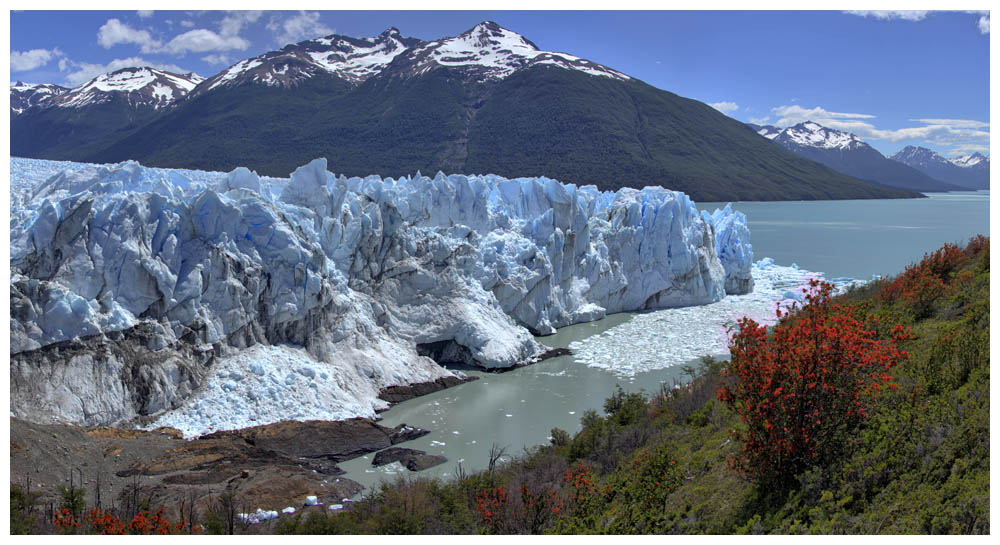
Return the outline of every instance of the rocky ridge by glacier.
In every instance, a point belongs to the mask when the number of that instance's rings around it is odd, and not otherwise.
[[[274,393],[247,400],[247,410],[268,418],[371,416],[384,405],[377,393],[387,386],[434,380],[452,374],[424,354],[489,368],[516,365],[541,351],[530,335],[615,312],[711,303],[747,283],[736,279],[752,262],[744,219],[728,209],[703,217],[685,195],[660,188],[605,193],[541,178],[509,180],[492,175],[346,179],[329,173],[322,158],[298,169],[289,180],[263,179],[243,168],[227,174],[145,168],[133,162],[104,166],[69,164],[55,176],[39,180],[47,165],[12,158],[11,252],[11,407],[15,415],[35,420],[98,424],[116,423],[168,412],[178,419],[205,409],[208,389],[250,398],[235,376],[272,381]],[[315,392],[307,405],[330,408],[326,413],[303,415],[301,408],[278,401],[292,388]],[[715,255],[722,239],[723,262]]]

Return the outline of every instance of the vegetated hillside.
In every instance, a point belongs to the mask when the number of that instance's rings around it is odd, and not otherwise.
[[[699,102],[674,95],[634,80],[625,82],[550,66],[541,65],[521,70],[498,82],[470,82],[457,71],[445,67],[411,78],[373,77],[354,89],[333,77],[315,77],[291,89],[248,85],[216,90],[191,98],[153,122],[114,142],[89,160],[114,162],[131,158],[152,166],[227,170],[245,165],[265,175],[284,176],[315,157],[328,157],[333,171],[351,176],[379,175],[396,177],[421,172],[495,173],[507,177],[542,175],[578,185],[593,184],[604,190],[659,185],[686,192],[697,200],[745,200],[875,198],[912,197],[916,194],[859,181],[797,156],[758,137],[740,123]]]
[[[504,171],[509,176],[543,175],[578,184],[594,184],[604,190],[614,190],[624,185],[659,185],[686,192],[697,200],[731,199],[750,200],[868,198],[914,196],[910,193],[861,182],[772,145],[740,123],[702,103],[655,88],[637,80],[624,82],[545,67],[537,67],[515,73],[494,88],[480,110],[475,110],[469,131],[467,171]]]
[[[739,474],[729,467],[742,453],[744,441],[730,431],[748,429],[736,412],[718,400],[717,388],[738,384],[722,370],[731,363],[706,361],[690,374],[699,378],[677,390],[667,388],[653,396],[617,391],[604,403],[605,415],[590,411],[582,417],[582,430],[573,436],[554,428],[551,442],[490,470],[449,481],[401,481],[384,486],[345,513],[286,517],[277,526],[278,532],[303,533],[846,533],[989,533],[989,239],[977,236],[964,251],[948,245],[895,279],[875,282],[824,305],[825,320],[854,320],[878,340],[875,350],[889,348],[892,337],[913,336],[899,346],[909,355],[895,367],[873,374],[869,383],[882,386],[859,398],[855,418],[831,419],[812,443],[828,454],[811,459],[786,452],[774,462],[802,468],[793,474],[766,477]],[[796,409],[831,397],[819,387],[776,414],[799,418]],[[859,360],[816,359],[830,369],[857,374]],[[771,445],[791,444],[804,438],[788,428]],[[787,331],[804,322],[803,313],[784,318],[777,329]],[[778,389],[791,379],[774,377]],[[809,376],[797,384],[806,391]],[[821,422],[827,414],[808,414]],[[776,342],[773,332],[764,346]],[[736,404],[749,414],[751,406]]]
[[[54,107],[27,109],[24,113],[11,117],[11,156],[49,158],[76,161],[88,161],[111,140],[118,140],[154,117],[156,113],[153,108],[135,108],[129,105],[126,97],[114,97],[105,102],[92,105],[85,109]]]

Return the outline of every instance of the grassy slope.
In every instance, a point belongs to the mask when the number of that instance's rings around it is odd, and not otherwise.
[[[715,398],[719,364],[704,364],[700,377],[684,388],[648,398],[620,392],[608,399],[608,415],[585,414],[582,430],[571,439],[553,430],[556,445],[542,446],[494,470],[443,483],[436,481],[399,482],[385,487],[347,513],[285,519],[279,531],[317,533],[356,532],[459,533],[476,532],[777,533],[989,533],[989,249],[982,252],[945,277],[949,289],[932,303],[929,316],[918,318],[907,301],[879,302],[875,296],[887,282],[873,284],[844,296],[889,321],[908,325],[916,336],[904,345],[911,358],[893,371],[899,390],[885,395],[870,408],[871,417],[856,432],[837,462],[803,472],[791,489],[779,492],[746,481],[728,469],[728,460],[739,448],[728,431],[740,425],[737,417]],[[596,488],[609,487],[584,502],[562,501],[560,513],[530,511],[518,492],[522,484],[541,497],[546,491],[566,499],[574,492],[563,477],[577,463],[593,469]],[[661,490],[662,495],[636,500],[634,481],[624,479],[633,456],[651,456],[643,450],[652,451],[652,459],[675,461],[677,486]],[[486,521],[476,507],[476,498],[499,486],[508,491],[509,503]]]

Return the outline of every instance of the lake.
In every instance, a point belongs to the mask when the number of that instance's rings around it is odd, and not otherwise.
[[[733,208],[747,215],[755,259],[770,257],[778,264],[786,265],[796,263],[806,269],[824,273],[829,277],[850,277],[868,280],[874,274],[891,275],[901,272],[906,265],[949,242],[965,243],[974,234],[989,235],[989,191],[974,192],[930,193],[926,199],[820,201],[733,202]],[[723,207],[727,203],[699,203],[699,208],[710,211]]]
[[[573,433],[580,429],[579,419],[587,409],[599,410],[617,383],[629,391],[657,391],[661,383],[671,384],[684,378],[680,366],[645,372],[626,377],[576,362],[572,356],[563,356],[501,374],[467,371],[481,379],[399,404],[381,415],[385,425],[409,424],[433,431],[428,436],[400,445],[446,456],[449,462],[419,473],[411,473],[397,463],[373,469],[370,455],[340,464],[350,478],[368,487],[397,475],[451,477],[459,461],[468,472],[485,468],[491,446],[495,443],[512,455],[520,454],[524,448],[547,442],[553,426]],[[734,203],[734,208],[747,214],[755,258],[772,257],[779,265],[797,264],[804,269],[824,273],[828,277],[849,277],[867,279],[876,274],[891,275],[947,242],[964,242],[976,234],[989,235],[989,192],[933,193],[927,199]],[[542,343],[556,348],[600,334],[633,320],[635,313],[622,313],[594,322],[561,328],[555,335],[537,338]],[[698,207],[710,211],[726,203],[703,203]]]

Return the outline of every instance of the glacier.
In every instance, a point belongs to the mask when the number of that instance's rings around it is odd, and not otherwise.
[[[134,162],[98,165],[11,158],[11,411],[16,416],[38,421],[98,424],[161,422],[175,424],[191,434],[291,418],[371,417],[387,405],[377,395],[385,387],[433,380],[454,374],[439,363],[454,362],[501,369],[525,362],[543,351],[531,334],[548,334],[565,325],[599,319],[610,313],[709,304],[752,289],[752,251],[744,216],[730,208],[703,215],[686,195],[658,187],[604,192],[544,178],[505,179],[491,174],[348,178],[330,173],[324,158],[300,167],[287,179],[262,177],[243,167],[227,173],[144,167]]]

